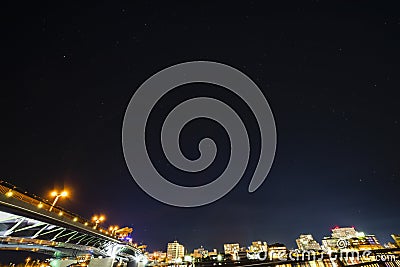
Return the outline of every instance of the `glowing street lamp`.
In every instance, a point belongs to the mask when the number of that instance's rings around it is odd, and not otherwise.
[[[29,265],[28,264],[31,259],[30,257],[29,257],[25,259],[26,263],[25,266]]]
[[[110,231],[112,236],[114,236],[116,231],[120,228],[116,225],[115,226],[111,226],[109,227],[109,231]]]
[[[9,197],[13,196],[13,191],[11,189],[5,194],[8,198]]]
[[[104,221],[105,221],[105,216],[101,215],[100,216],[96,215],[95,214],[92,218],[92,221],[96,222],[95,223],[95,227],[93,228],[97,228],[98,225]]]
[[[68,193],[66,191],[62,191],[61,193],[56,192],[58,191],[53,191],[52,193],[51,191],[51,196],[55,198],[49,210],[50,211],[52,211],[53,208],[59,199],[60,197],[64,197],[68,196]]]

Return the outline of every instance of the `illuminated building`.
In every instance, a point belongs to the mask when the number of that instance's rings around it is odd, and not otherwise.
[[[165,260],[167,257],[167,253],[162,251],[154,251],[153,253],[149,253],[148,255],[148,259],[153,261],[162,262],[160,261],[165,261]]]
[[[394,244],[390,242],[387,243],[383,245],[385,246],[383,247],[388,248],[396,248],[398,247]]]
[[[174,242],[170,243],[168,243],[167,248],[167,258],[170,260],[182,259],[184,256],[184,246],[180,244],[175,240]]]
[[[208,256],[208,250],[205,250],[203,246],[199,247],[201,248],[194,249],[193,256],[195,258],[203,258]]]
[[[345,249],[350,248],[348,249],[371,250],[384,248],[379,242],[375,236],[376,235],[365,235],[364,232],[359,232],[354,229],[354,227],[345,227],[343,228],[335,227],[332,231],[331,237],[324,237],[322,241],[323,247],[330,250],[335,251],[339,249]],[[338,247],[338,242],[342,239],[342,247]]]
[[[234,243],[230,244],[224,244],[224,252],[225,254],[229,254],[233,255],[236,252],[238,252],[240,247],[238,243]]]
[[[259,252],[264,251],[265,253],[268,249],[268,246],[266,242],[259,241],[256,241],[252,242],[252,244],[249,249],[249,252]]]
[[[353,228],[355,227],[336,227],[332,229],[332,234],[330,235],[334,238],[341,239],[339,238],[348,239],[356,237],[357,237],[357,231]]]
[[[354,246],[357,246],[356,241],[358,236],[363,234],[362,232],[358,232],[353,228],[355,227],[336,227],[331,230],[332,232],[330,237],[324,237],[322,240],[322,247],[329,250],[336,251],[339,249],[343,249],[348,247],[351,243],[350,244],[350,240],[354,239]],[[339,248],[338,245],[338,241],[343,239],[343,243],[344,247]]]
[[[310,234],[303,234],[305,235],[300,235],[300,236],[297,240],[296,238],[296,243],[299,249],[302,250],[312,250],[317,251],[321,250],[321,248],[320,244],[316,241],[314,239],[312,235]]]
[[[337,246],[338,239],[336,238],[328,237],[324,237],[322,240],[322,248],[326,250],[336,250],[338,249]]]
[[[400,235],[392,234],[391,236],[395,242],[396,246],[399,247],[400,247]]]
[[[379,242],[376,237],[375,235],[365,235],[362,233],[364,235],[359,235],[356,239],[352,239],[350,242],[351,242],[352,246],[361,250],[367,250],[382,249],[383,247]],[[355,241],[357,242],[357,246],[353,245],[354,240]]]
[[[232,255],[232,259],[234,260],[238,260],[238,254],[240,247],[238,243],[232,243],[230,244],[224,244],[224,253],[227,254]]]
[[[287,257],[287,249],[285,245],[284,244],[276,243],[271,245],[268,248],[268,258],[271,260],[281,260]]]

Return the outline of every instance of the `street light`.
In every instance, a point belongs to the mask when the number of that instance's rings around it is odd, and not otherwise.
[[[105,220],[105,216],[101,215],[100,216],[96,215],[94,215],[92,219],[92,221],[96,222],[95,223],[95,227],[93,228],[97,228],[98,225]]]
[[[51,196],[55,198],[49,210],[50,211],[52,211],[53,208],[59,199],[60,197],[64,197],[68,196],[68,193],[66,191],[62,191],[61,193],[56,192],[58,191],[53,191],[52,193],[51,191]]]
[[[13,196],[13,191],[11,189],[5,194],[8,198],[9,197]]]
[[[28,264],[31,259],[30,257],[29,257],[25,259],[26,263],[25,266],[29,265]]]
[[[112,236],[114,236],[116,232],[119,228],[119,226],[115,225],[116,226],[111,226],[109,227],[109,231],[110,231]]]

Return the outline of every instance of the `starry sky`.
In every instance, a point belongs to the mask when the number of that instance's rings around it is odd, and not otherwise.
[[[295,246],[295,238],[302,233],[312,233],[317,240],[329,234],[332,226],[353,226],[367,233],[376,234],[382,243],[390,241],[390,234],[400,232],[398,205],[400,182],[400,16],[396,2],[348,1],[236,2],[171,2],[157,3],[148,1],[44,2],[27,1],[8,5],[3,11],[2,57],[3,71],[0,94],[1,133],[0,178],[48,199],[50,190],[65,188],[70,191],[70,197],[59,202],[61,206],[89,218],[94,214],[105,213],[108,223],[134,227],[134,239],[149,245],[150,249],[166,249],[166,243],[177,239],[189,249],[201,246],[222,249],[222,243],[235,242],[246,245],[254,240],[284,243],[290,248]],[[268,101],[275,116],[278,138],[275,161],[266,181],[256,192],[249,194],[247,189],[256,165],[260,140],[257,125],[247,106],[218,86],[195,84],[182,86],[167,94],[156,106],[148,123],[149,152],[156,167],[172,181],[190,186],[208,183],[221,174],[229,159],[229,139],[223,128],[211,120],[197,119],[183,129],[180,139],[183,153],[192,160],[199,156],[197,144],[203,137],[212,137],[218,145],[218,156],[210,168],[192,177],[170,166],[162,152],[158,133],[164,118],[173,107],[188,98],[205,95],[223,100],[231,105],[245,121],[248,128],[252,150],[249,166],[239,184],[225,197],[210,205],[188,209],[168,206],[153,199],[140,189],[129,174],[122,152],[121,131],[125,110],[134,92],[147,78],[164,68],[179,63],[194,60],[210,60],[230,65],[244,72],[257,83]]]

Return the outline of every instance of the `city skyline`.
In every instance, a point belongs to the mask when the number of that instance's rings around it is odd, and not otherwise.
[[[332,259],[336,259],[338,256],[348,264],[361,263],[370,261],[369,257],[373,251],[380,253],[384,253],[392,250],[394,253],[400,246],[400,235],[392,235],[392,242],[385,244],[381,244],[374,234],[367,234],[358,230],[354,226],[350,227],[336,227],[331,230],[331,235],[323,238],[320,243],[313,238],[312,234],[300,234],[298,239],[296,239],[297,247],[293,249],[281,243],[268,244],[267,242],[258,240],[245,245],[238,243],[225,243],[222,250],[215,249],[211,249],[201,246],[192,250],[186,249],[183,244],[176,240],[167,244],[167,252],[159,251],[145,251],[150,262],[166,262],[176,264],[184,262],[219,262],[226,259],[237,262],[248,261],[275,261],[300,260],[306,258],[312,259],[323,264],[322,260],[324,255],[328,255]],[[396,256],[390,253],[381,260],[395,262]],[[327,264],[335,264],[327,262]],[[178,247],[180,252],[178,253]]]
[[[201,244],[196,247],[192,248],[185,247],[187,252],[195,250],[201,247],[205,249],[216,249],[219,251],[235,250],[232,248],[226,248],[225,245],[237,245],[237,250],[244,248],[249,249],[253,244],[255,240],[263,242],[267,240],[261,239],[257,239],[257,238],[248,243],[234,242],[230,243],[225,242],[221,243],[218,247],[206,247]],[[294,238],[292,242],[296,245],[294,247],[279,241],[270,243],[266,242],[266,245],[282,244],[286,246],[288,249],[292,249],[301,248],[297,242],[295,242],[299,239]],[[379,242],[377,243],[383,246],[388,243],[397,244],[394,236],[399,236],[397,233],[393,233],[389,235],[388,242],[383,243]],[[312,246],[303,250],[322,250],[321,246],[326,236],[319,240],[311,239],[319,244],[319,248]],[[351,229],[355,230],[354,226],[336,226],[330,229],[332,233],[336,230],[347,229]],[[185,246],[184,238],[180,239],[177,239],[169,241],[165,244],[167,244],[166,248],[168,248],[168,244],[175,242],[177,242],[182,245]],[[296,238],[301,238],[304,236],[311,236],[312,238],[312,233],[300,233]],[[375,236],[374,234],[368,233],[366,236],[370,235],[371,236]],[[362,231],[355,231],[363,234],[365,233]],[[162,250],[154,250],[157,251],[164,251]],[[378,237],[377,240],[381,240]],[[167,249],[163,250],[166,251]]]

